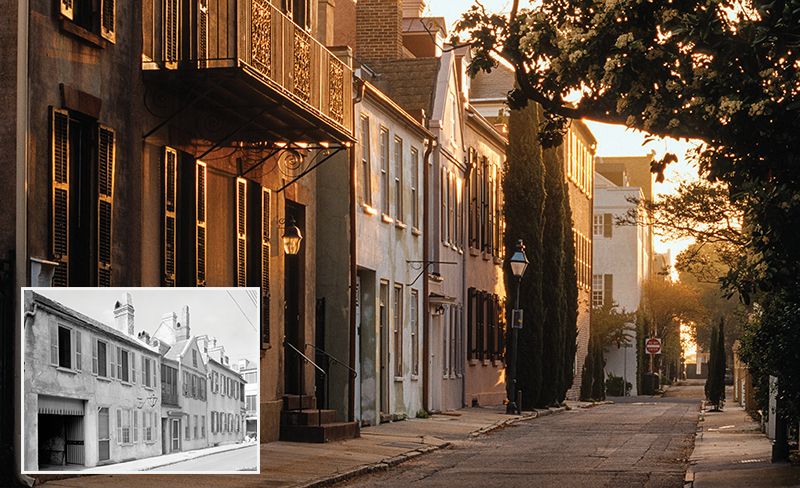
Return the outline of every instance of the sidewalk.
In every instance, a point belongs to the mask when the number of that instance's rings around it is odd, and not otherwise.
[[[261,445],[261,474],[245,476],[217,476],[209,478],[189,477],[173,477],[168,475],[132,476],[113,476],[114,487],[150,488],[168,483],[174,488],[185,486],[193,488],[211,486],[215,488],[241,486],[280,488],[287,487],[319,487],[371,472],[388,468],[429,452],[459,444],[513,424],[564,411],[565,407],[524,413],[520,416],[505,414],[504,407],[489,408],[467,408],[435,415],[427,419],[410,419],[361,429],[361,438],[339,442],[320,444],[274,442]],[[46,482],[41,486],[52,487],[106,487],[113,481],[108,476],[90,476]],[[592,403],[567,402],[572,409],[592,407]],[[213,484],[207,484],[206,480],[213,480]]]
[[[723,488],[800,487],[800,467],[786,464],[770,464],[771,450],[771,441],[760,430],[759,424],[752,420],[742,408],[733,401],[728,401],[723,412],[702,412],[694,449],[686,479],[686,485],[695,488]],[[732,392],[728,391],[725,395],[732,399]]]
[[[252,443],[240,443],[236,444],[229,444],[182,452],[179,452],[119,463],[89,468],[81,471],[81,474],[96,474],[128,472],[144,472],[186,461],[216,454],[246,448],[257,444]]]

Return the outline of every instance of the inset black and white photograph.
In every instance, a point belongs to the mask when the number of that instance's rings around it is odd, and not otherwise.
[[[22,290],[23,433],[23,470],[26,474],[74,472],[115,474],[148,473],[259,473],[258,412],[259,290],[246,288],[27,288]]]

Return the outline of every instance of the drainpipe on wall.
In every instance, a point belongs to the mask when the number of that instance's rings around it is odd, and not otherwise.
[[[17,0],[17,51],[16,84],[16,183],[15,198],[16,202],[15,223],[16,238],[15,247],[15,282],[17,289],[28,284],[27,247],[27,190],[28,186],[27,167],[29,124],[28,58],[29,52],[29,0]],[[20,345],[22,332],[21,328],[15,327],[14,340],[12,346],[14,362],[12,368],[14,386],[14,407],[12,407],[15,422],[13,440],[15,446],[21,446],[21,411],[15,407],[21,405],[22,391],[22,372],[18,366],[21,362],[21,351]],[[19,484],[32,487],[35,479],[19,473],[16,478]],[[19,323],[20,317],[19,295],[15,293],[14,323]],[[22,468],[21,461],[22,449],[18,449],[13,460],[21,473]]]
[[[429,294],[428,265],[430,257],[429,247],[430,239],[429,234],[430,230],[429,215],[430,203],[429,172],[430,157],[433,150],[437,143],[435,139],[430,139],[426,141],[426,148],[423,159],[423,185],[424,189],[423,208],[424,212],[423,221],[423,265],[424,269],[423,278],[423,349],[422,353],[423,361],[422,377],[423,381],[423,396],[422,401],[423,407],[426,411],[430,411],[429,404],[429,357],[430,353],[429,349],[430,325]]]
[[[350,199],[349,203],[350,235],[349,243],[350,263],[350,270],[349,319],[350,323],[349,332],[349,367],[356,371],[356,342],[359,338],[356,329],[356,304],[359,297],[355,296],[358,291],[357,284],[357,245],[356,212],[357,188],[355,172],[357,163],[356,146],[352,144],[349,150],[349,189]],[[349,421],[355,421],[355,402],[361,399],[355,397],[355,380],[361,380],[348,373],[349,378],[348,385],[349,398],[347,415]],[[352,127],[355,128],[356,114],[355,106],[363,100],[365,85],[360,78],[354,77],[355,88],[354,92],[352,116]]]

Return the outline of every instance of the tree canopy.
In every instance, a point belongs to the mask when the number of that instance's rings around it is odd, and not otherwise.
[[[512,108],[534,101],[546,110],[539,138],[545,146],[559,143],[571,119],[580,118],[625,125],[658,136],[701,139],[704,143],[695,156],[702,174],[711,182],[723,182],[731,203],[747,199],[743,219],[748,229],[748,246],[760,255],[765,265],[760,277],[733,284],[744,292],[796,285],[800,270],[800,226],[784,224],[800,221],[800,172],[795,171],[800,158],[800,75],[800,0],[700,0],[692,2],[642,2],[638,0],[544,0],[529,8],[520,8],[520,1],[514,0],[509,17],[489,13],[479,2],[464,14],[457,27],[474,47],[470,71],[492,70],[501,58],[515,70],[517,88],[508,95]],[[650,164],[662,179],[665,166],[678,158],[670,154]]]

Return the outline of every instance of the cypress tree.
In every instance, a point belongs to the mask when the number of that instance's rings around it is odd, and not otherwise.
[[[595,343],[594,335],[590,335],[589,343],[581,374],[580,399],[582,401],[590,401],[592,398],[594,374],[594,341]]]
[[[565,204],[563,165],[562,152],[560,148],[548,148],[543,153],[545,176],[544,239],[542,244],[543,276],[542,300],[544,305],[543,351],[543,375],[541,392],[536,402],[541,407],[558,404],[563,382],[564,368],[564,346],[566,314],[564,308],[566,299],[565,294],[566,281],[563,273],[564,269],[565,238],[564,234]]]
[[[719,327],[717,353],[718,351],[718,360],[717,371],[719,387],[719,391],[718,408],[721,409],[725,399],[725,384],[726,362],[725,342],[724,321],[724,317],[721,317]]]
[[[564,257],[562,274],[564,278],[564,301],[562,308],[564,312],[563,357],[563,370],[560,389],[559,402],[563,402],[566,397],[566,392],[572,387],[574,379],[574,366],[577,349],[578,290],[577,285],[577,274],[575,266],[575,245],[572,231],[573,223],[566,182],[564,184],[564,190],[565,200],[563,225],[564,229]]]
[[[603,355],[603,345],[601,340],[596,336],[593,345],[593,373],[592,396],[594,400],[605,400],[605,369],[604,371],[605,361]]]
[[[512,256],[518,239],[524,239],[529,265],[520,285],[520,307],[524,312],[524,324],[518,335],[517,365],[516,369],[517,389],[523,390],[523,402],[520,408],[529,409],[534,408],[534,401],[539,397],[542,383],[542,337],[543,317],[542,294],[542,255],[544,194],[544,170],[541,147],[536,133],[542,117],[540,108],[532,103],[524,108],[511,111],[509,122],[509,141],[503,179],[505,230],[504,243],[507,256]],[[509,266],[505,264],[505,282],[510,297],[514,297],[517,284]],[[514,298],[507,300],[507,317],[511,316],[514,303]],[[511,330],[509,326],[507,344],[510,344]]]

